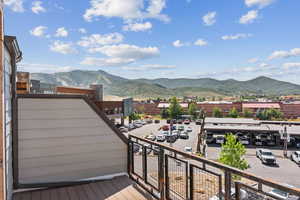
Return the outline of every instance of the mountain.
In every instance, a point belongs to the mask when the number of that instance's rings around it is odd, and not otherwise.
[[[113,75],[101,70],[97,71],[92,71],[77,70],[69,72],[61,72],[52,74],[40,73],[32,73],[31,78],[44,82],[59,85],[78,87],[87,87],[91,84],[103,84],[104,88],[104,94],[123,97],[131,96],[136,98],[159,97],[167,97],[176,96],[180,97],[185,96],[226,96],[246,94],[256,94],[281,95],[300,94],[300,85],[290,83],[277,80],[262,76],[248,81],[238,81],[233,79],[223,80],[218,80],[210,78],[190,79],[185,78],[177,79],[159,78],[161,79],[128,79],[118,76]]]

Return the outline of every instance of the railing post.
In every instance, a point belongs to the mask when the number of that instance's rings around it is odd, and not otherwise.
[[[240,186],[239,182],[235,182],[235,191],[236,195],[235,193],[235,198],[236,200],[240,200]]]
[[[190,177],[189,186],[190,200],[193,200],[194,198],[194,170],[193,166],[189,165],[189,169],[190,175],[189,175]]]
[[[142,161],[143,177],[143,178],[146,184],[147,182],[147,147],[145,146],[143,146]]]
[[[231,200],[231,184],[232,178],[231,173],[232,172],[225,170],[225,200]]]
[[[164,167],[164,149],[160,148],[159,154],[158,167],[158,172],[159,186],[160,200],[164,200],[165,198],[165,184]]]
[[[131,157],[133,149],[132,143],[131,141],[131,137],[129,134],[127,145],[127,169],[129,177],[131,177],[131,175],[133,167],[132,165],[133,161]]]

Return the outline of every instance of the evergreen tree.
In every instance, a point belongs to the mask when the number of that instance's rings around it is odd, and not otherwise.
[[[223,117],[222,110],[218,107],[214,107],[213,110],[213,114],[212,112],[213,117],[219,118]]]
[[[170,105],[168,109],[169,117],[173,118],[171,119],[177,119],[181,114],[182,116],[183,111],[176,97],[172,97],[170,101]]]

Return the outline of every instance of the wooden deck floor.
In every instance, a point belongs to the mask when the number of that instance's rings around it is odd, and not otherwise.
[[[26,192],[15,193],[13,199],[14,200],[102,200],[106,199],[113,200],[146,200],[155,199],[150,194],[146,192],[138,186],[131,180],[126,176],[121,176],[123,177],[118,177],[111,180],[102,181],[96,182],[80,185],[65,187],[49,189]]]

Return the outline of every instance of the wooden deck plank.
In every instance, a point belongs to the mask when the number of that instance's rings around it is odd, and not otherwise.
[[[32,194],[32,200],[41,200],[41,192],[39,191],[33,191]]]
[[[154,199],[151,195],[142,189],[140,190],[133,186],[135,183],[126,176],[122,177],[118,177],[111,180],[100,181],[91,183],[73,186],[64,187],[33,191],[23,192],[14,194],[13,200],[75,200],[145,200]]]

